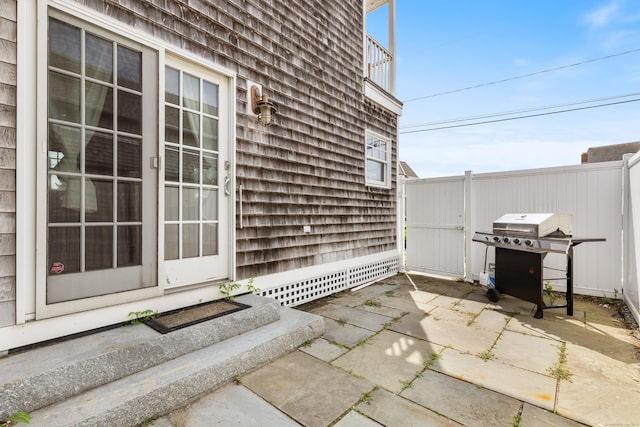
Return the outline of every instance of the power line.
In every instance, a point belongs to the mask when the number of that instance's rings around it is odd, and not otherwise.
[[[432,126],[442,124],[461,122],[503,116],[550,109],[553,108],[567,107],[577,105],[610,100],[640,95],[640,92],[626,94],[579,101],[537,107],[532,107],[524,109],[484,114],[480,115],[457,118],[416,124],[412,124],[400,126],[401,129]]]
[[[635,99],[596,105],[550,112],[514,117],[492,120],[471,123],[423,129],[408,131],[399,131],[400,134],[418,133],[439,130],[470,126],[515,120],[528,118],[549,115],[570,112],[589,109],[609,106],[622,104],[640,101],[640,97]]]
[[[402,102],[406,103],[416,101],[459,92],[497,84],[542,74],[577,66],[595,62],[616,57],[633,53],[639,52],[640,48],[637,48],[623,52],[587,60],[554,68],[544,70],[518,76],[511,77],[495,81],[489,82],[467,87],[449,91],[441,92],[430,95],[409,99]]]

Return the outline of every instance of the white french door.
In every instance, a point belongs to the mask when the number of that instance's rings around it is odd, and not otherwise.
[[[157,121],[145,119],[157,116],[158,105],[157,52],[72,17],[51,11],[46,19],[46,68],[41,73],[46,82],[46,146],[46,159],[39,158],[39,176],[46,177],[46,232],[39,234],[46,239],[46,259],[39,266],[46,268],[44,288],[39,286],[37,292],[37,316],[41,318],[106,305],[136,297],[121,297],[105,301],[104,296],[157,287],[157,218],[158,170],[150,160],[158,157]]]
[[[229,159],[228,115],[229,111],[229,83],[226,77],[217,75],[211,71],[188,62],[167,58],[167,64],[164,71],[165,81],[164,127],[165,131],[164,155],[164,258],[165,288],[169,288],[225,279],[229,278],[229,216],[231,176],[231,165]]]

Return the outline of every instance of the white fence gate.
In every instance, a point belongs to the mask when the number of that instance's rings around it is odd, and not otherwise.
[[[573,236],[607,238],[605,243],[584,243],[574,248],[574,291],[581,294],[612,297],[619,295],[623,288],[622,251],[623,194],[623,161],[618,161],[562,167],[482,174],[468,173],[464,176],[406,181],[406,269],[474,280],[483,269],[485,245],[470,241],[475,231],[491,232],[493,221],[506,213],[564,213],[573,215]],[[565,256],[549,253],[545,259],[544,281],[564,277]],[[554,289],[566,290],[565,282],[554,282]],[[489,262],[493,262],[495,251],[491,247],[488,252]],[[638,185],[636,203],[640,206],[640,185]],[[640,220],[640,207],[635,210]],[[637,169],[640,183],[640,164]]]
[[[450,277],[464,277],[464,270],[465,214],[464,210],[465,194],[465,177],[455,177],[451,178],[406,181],[406,269]]]

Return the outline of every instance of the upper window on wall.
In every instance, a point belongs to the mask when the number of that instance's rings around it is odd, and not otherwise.
[[[390,187],[391,153],[391,141],[387,138],[378,135],[371,132],[367,132],[366,137],[366,185]]]

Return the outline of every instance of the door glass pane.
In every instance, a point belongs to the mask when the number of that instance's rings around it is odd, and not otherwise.
[[[49,19],[49,65],[53,67],[59,68],[80,74],[80,29],[54,19]]]
[[[179,187],[167,186],[165,188],[165,221],[179,221]]]
[[[80,178],[52,175],[49,178],[48,201],[48,210],[49,212],[48,219],[50,223],[74,223],[80,221]]]
[[[107,129],[113,129],[113,89],[103,85],[87,82],[85,84],[85,111],[86,116],[85,121],[87,125]]]
[[[180,78],[179,71],[175,69],[170,67],[165,67],[165,102],[170,103],[175,105],[179,105],[179,84]]]
[[[134,225],[130,226],[119,226],[117,239],[118,243],[117,260],[117,266],[122,267],[140,265],[142,262],[142,249],[141,245],[142,239],[142,227],[139,225]]]
[[[54,275],[66,273],[75,273],[80,271],[80,227],[50,227],[48,233],[48,261],[49,275]]]
[[[219,115],[218,114],[218,86],[219,85],[204,81],[203,84],[203,113],[215,116]]]
[[[199,224],[183,224],[182,228],[183,230],[183,247],[182,258],[188,258],[195,257],[199,256]]]
[[[49,124],[48,155],[48,163],[49,169],[61,172],[80,172],[79,166],[80,146],[80,132],[79,128],[54,124]]]
[[[102,133],[100,132],[88,131],[86,134],[86,141],[88,141],[85,150],[85,171],[87,174],[106,175],[113,176],[113,134]]]
[[[165,224],[165,231],[164,240],[165,244],[164,246],[165,260],[179,259],[179,224]]]
[[[179,109],[172,107],[167,106],[165,109],[165,141],[178,144],[180,141],[180,114]]]
[[[141,182],[118,182],[118,193],[117,208],[118,206],[117,218],[118,222],[138,222],[142,221],[142,205]]]
[[[85,217],[87,222],[109,222],[113,221],[113,181],[109,180],[102,180],[87,178],[85,180]]]
[[[170,147],[165,148],[165,181],[180,182],[180,176],[179,171],[180,165],[179,156],[179,152],[176,148]]]
[[[183,116],[183,144],[188,146],[199,147],[200,145],[200,115],[195,113],[185,112]]]
[[[137,91],[141,91],[142,89],[141,79],[142,71],[142,53],[122,46],[118,46],[117,51],[118,86],[125,87]]]
[[[190,109],[200,111],[200,79],[185,73],[183,79],[183,106]]]
[[[202,147],[205,149],[214,151],[218,151],[218,120],[213,118],[203,117],[203,124]]]
[[[112,82],[113,70],[113,43],[102,38],[90,34],[86,34],[85,45],[86,43],[85,54],[85,72],[87,76],[93,78],[107,82]]]
[[[186,183],[192,183],[196,184],[200,183],[200,169],[199,160],[200,160],[198,151],[184,150],[183,153],[183,168],[182,181]]]
[[[217,201],[218,194],[218,190],[214,189],[202,189],[203,197],[203,212],[202,219],[206,221],[209,220],[218,220],[218,199]]]
[[[214,154],[203,154],[203,176],[202,183],[205,185],[218,185],[218,156]]]
[[[87,227],[85,233],[86,233],[85,256],[85,271],[105,269],[113,267],[113,226],[97,226],[95,227]]]
[[[217,235],[218,225],[214,223],[213,224],[207,223],[203,223],[203,256],[216,255],[218,254],[218,242]]]
[[[48,112],[49,118],[76,123],[80,123],[80,79],[62,75],[58,73],[50,71],[48,79],[49,87],[49,95]]]
[[[51,204],[49,208],[49,214],[50,222],[78,222],[80,219],[80,210],[81,182],[79,177],[71,177],[59,175],[56,182],[51,178],[50,185],[49,201]],[[52,187],[59,184],[56,188]]]
[[[122,177],[137,178],[141,178],[142,174],[141,165],[141,161],[142,143],[141,139],[137,138],[119,136],[117,142],[117,147],[118,159],[117,163],[118,167],[118,176]]]
[[[118,92],[118,131],[139,135],[141,134],[141,107],[142,97],[138,94],[134,94],[120,90]]]
[[[199,220],[199,188],[183,188],[182,193],[183,193],[182,206],[182,220],[186,221],[190,221]]]

